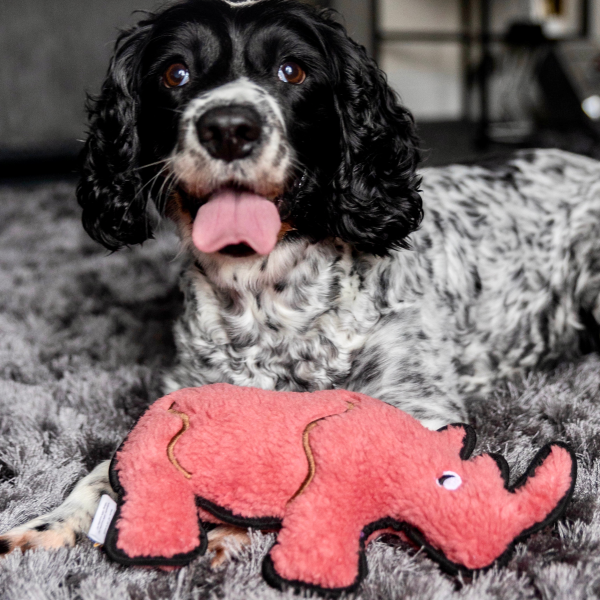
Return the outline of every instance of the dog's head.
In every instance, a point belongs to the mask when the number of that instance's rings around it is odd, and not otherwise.
[[[148,207],[149,200],[178,223],[184,242],[202,258],[246,262],[299,239],[315,241],[336,237],[363,251],[381,255],[407,245],[406,237],[419,226],[422,215],[417,176],[418,144],[411,115],[398,102],[378,67],[329,15],[294,0],[227,1],[223,0],[186,0],[153,15],[120,35],[101,95],[90,103],[90,133],[85,147],[83,175],[78,191],[85,226],[92,237],[111,249],[142,242],[152,236]]]

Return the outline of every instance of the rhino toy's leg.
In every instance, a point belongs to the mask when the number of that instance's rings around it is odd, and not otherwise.
[[[354,519],[348,517],[349,513],[330,496],[323,494],[319,497],[319,492],[310,487],[305,493],[290,504],[283,523],[277,542],[265,560],[263,571],[266,580],[273,586],[282,589],[288,584],[300,583],[329,591],[350,591],[356,588],[366,574],[366,560],[362,552],[361,535],[363,526]]]
[[[203,554],[206,549],[206,536],[199,524],[194,494],[188,482],[178,473],[174,473],[164,466],[149,462],[138,470],[136,474],[140,481],[124,483],[125,501],[117,514],[115,527],[110,531],[105,545],[107,553],[114,559],[122,563],[150,565],[178,565],[187,563],[195,554]]]
[[[179,565],[187,563],[194,556],[206,552],[206,535],[199,523],[195,497],[190,481],[191,477],[174,459],[171,441],[180,435],[181,421],[177,416],[162,410],[145,414],[143,423],[132,432],[123,447],[117,454],[115,467],[111,475],[111,480],[123,500],[105,544],[107,553],[115,560],[128,564],[157,565]]]

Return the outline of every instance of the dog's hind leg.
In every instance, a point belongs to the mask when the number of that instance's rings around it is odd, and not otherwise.
[[[0,536],[0,554],[5,554],[17,549],[25,550],[39,548],[49,549],[75,545],[78,536],[87,534],[101,497],[106,494],[116,498],[109,481],[109,469],[110,461],[105,461],[100,464],[88,475],[79,481],[71,493],[60,506],[51,512],[15,528]]]
[[[212,554],[211,566],[215,568],[219,567],[241,553],[243,549],[251,544],[248,530],[232,526],[225,525],[221,525],[208,532],[208,552]]]

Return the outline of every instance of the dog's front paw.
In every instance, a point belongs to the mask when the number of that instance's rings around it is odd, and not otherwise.
[[[36,548],[51,549],[74,546],[76,539],[76,535],[74,529],[64,522],[49,522],[40,517],[31,521],[21,526],[15,528],[0,536],[0,555],[7,554],[15,550],[19,549],[23,552]]]

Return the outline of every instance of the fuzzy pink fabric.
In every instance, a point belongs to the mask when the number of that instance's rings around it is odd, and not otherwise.
[[[418,529],[431,547],[439,550],[451,561],[473,569],[491,565],[522,532],[547,518],[572,489],[574,468],[571,453],[560,445],[551,446],[547,457],[525,484],[514,492],[507,490],[496,461],[486,454],[466,461],[459,458],[466,432],[460,425],[438,432],[428,431],[415,419],[393,407],[360,394],[336,390],[310,394],[275,392],[220,384],[178,391],[156,402],[142,418],[117,455],[116,470],[125,493],[118,523],[118,548],[131,557],[169,557],[190,552],[201,544],[196,496],[247,520],[271,517],[282,520],[282,527],[270,556],[278,577],[327,589],[348,588],[357,582],[362,533],[366,526],[388,517]],[[187,415],[190,427],[178,439],[173,449],[178,468],[167,457],[167,447],[182,429],[182,417],[168,410]],[[438,483],[447,471],[458,475],[463,484],[451,491]],[[315,461],[314,477],[308,482],[310,453]],[[309,424],[309,451],[302,443]]]

